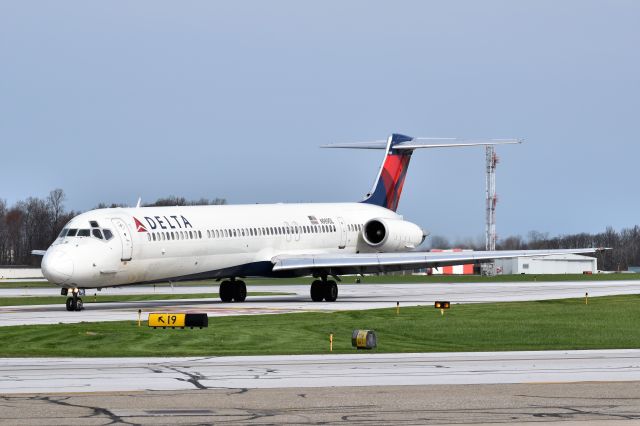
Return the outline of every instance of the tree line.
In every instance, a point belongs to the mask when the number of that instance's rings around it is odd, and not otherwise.
[[[81,212],[66,209],[64,205],[65,195],[63,189],[54,189],[45,198],[31,197],[17,202],[12,206],[8,206],[6,200],[0,199],[0,265],[27,265],[38,266],[42,257],[30,255],[32,250],[45,250],[54,241],[66,223]],[[143,206],[159,206],[214,205],[226,204],[226,200],[222,198],[189,200],[183,197],[170,196],[165,198],[159,198],[154,202]],[[123,204],[109,204],[101,203],[94,208],[121,207],[130,207]]]
[[[41,257],[31,255],[31,249],[45,250],[55,239],[66,223],[80,212],[66,209],[64,205],[65,195],[63,189],[54,189],[45,198],[29,197],[10,206],[0,198],[0,265],[38,265]],[[608,247],[614,249],[597,255],[599,269],[619,271],[627,270],[629,266],[640,266],[640,225],[618,231],[610,227],[603,232],[594,234],[586,233],[570,234],[550,237],[548,233],[532,231],[526,237],[518,236],[509,236],[498,241],[497,249],[505,250],[549,249],[595,247]],[[151,206],[221,205],[227,203],[223,198],[188,200],[183,197],[169,196],[143,206]],[[431,248],[450,248],[454,247],[478,250],[484,250],[484,244],[480,241],[468,240],[451,244],[445,237],[434,236],[429,239]],[[94,208],[121,207],[129,207],[122,204],[108,204],[101,203]]]
[[[592,256],[598,258],[598,269],[609,271],[625,271],[632,266],[640,266],[640,225],[629,228],[625,228],[618,232],[611,227],[607,227],[604,232],[596,233],[581,233],[556,236],[549,236],[549,234],[536,231],[530,231],[526,238],[518,235],[499,239],[496,245],[496,250],[527,250],[588,248],[593,247],[610,248],[613,249]],[[456,242],[452,244],[443,236],[433,236],[429,245],[433,248],[453,247],[465,249],[480,250],[485,250],[484,242],[468,240]]]

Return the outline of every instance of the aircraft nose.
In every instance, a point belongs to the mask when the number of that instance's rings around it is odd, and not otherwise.
[[[74,271],[74,266],[71,257],[64,251],[56,248],[48,251],[43,258],[41,266],[41,269],[46,279],[51,282],[57,284],[62,284],[70,280]]]

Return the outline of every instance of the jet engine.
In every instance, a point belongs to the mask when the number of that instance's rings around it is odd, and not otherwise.
[[[426,237],[425,232],[417,225],[413,223],[399,219],[377,218],[368,221],[363,227],[362,234],[363,239],[367,246],[379,252],[397,252],[415,248],[421,244]]]

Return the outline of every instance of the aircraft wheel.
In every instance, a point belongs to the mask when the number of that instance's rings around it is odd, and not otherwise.
[[[246,284],[242,281],[237,281],[234,285],[232,282],[234,293],[233,301],[237,302],[244,302],[246,299],[247,293]]]
[[[74,311],[75,309],[73,305],[73,298],[69,297],[68,297],[66,301],[66,310],[69,311]]]
[[[318,280],[314,280],[311,286],[310,293],[312,301],[316,302],[320,302],[323,300],[324,296],[323,287],[323,283]]]
[[[231,282],[229,281],[223,281],[220,285],[219,290],[219,294],[221,301],[227,303],[232,301],[233,297],[233,289],[231,286]]]
[[[337,300],[338,296],[338,287],[335,281],[329,281],[325,284],[324,289],[325,293],[324,295],[324,299],[328,302],[334,302]]]
[[[84,309],[83,306],[83,302],[81,298],[78,298],[76,302],[75,311],[82,311]]]

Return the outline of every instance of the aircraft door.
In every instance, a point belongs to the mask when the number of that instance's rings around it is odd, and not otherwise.
[[[347,233],[346,226],[342,217],[338,217],[337,219],[339,223],[340,241],[338,249],[344,249],[346,245],[347,237]]]
[[[112,221],[120,237],[122,248],[122,252],[121,261],[128,261],[132,259],[133,246],[132,237],[129,228],[126,223],[122,219],[118,218],[113,218]]]

